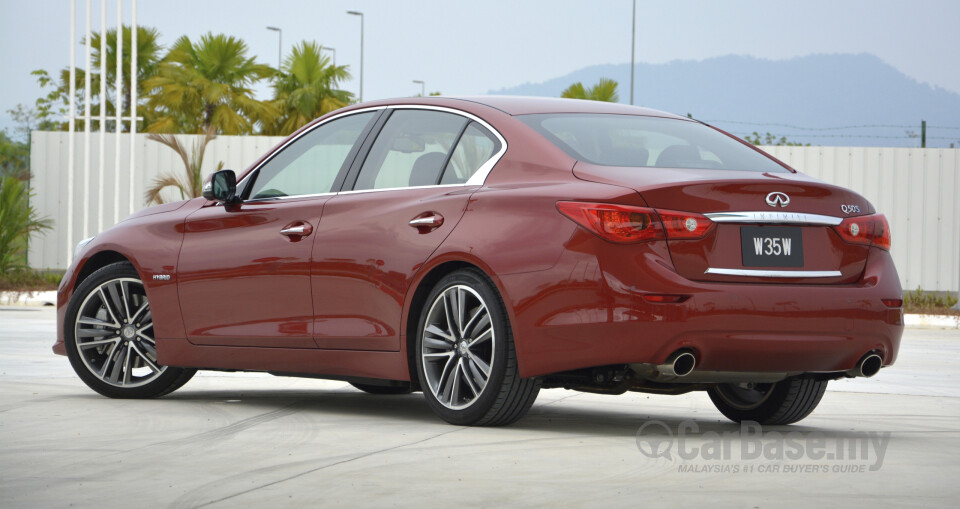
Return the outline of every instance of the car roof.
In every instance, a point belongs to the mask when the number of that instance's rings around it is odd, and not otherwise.
[[[505,96],[488,95],[486,96],[448,96],[444,98],[482,104],[499,110],[511,115],[541,114],[548,113],[589,113],[639,115],[665,117],[684,118],[670,113],[642,107],[616,103],[588,100],[547,97]]]
[[[689,120],[684,117],[665,112],[647,108],[616,103],[587,100],[547,97],[509,96],[485,95],[487,96],[436,96],[386,99],[371,101],[351,106],[350,109],[360,109],[366,107],[385,106],[401,104],[411,104],[449,106],[465,102],[493,108],[509,115],[543,114],[550,113],[584,113],[638,115],[681,119]]]

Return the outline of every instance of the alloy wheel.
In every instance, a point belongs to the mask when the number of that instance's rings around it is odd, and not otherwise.
[[[130,388],[143,386],[157,379],[167,368],[158,364],[152,317],[143,284],[140,280],[132,278],[116,278],[104,282],[88,293],[79,308],[74,326],[74,333],[77,349],[86,368],[98,379],[114,387]]]
[[[447,409],[457,410],[469,407],[480,397],[490,378],[495,357],[496,336],[487,305],[476,291],[465,285],[453,285],[439,294],[429,309],[421,336],[421,358],[427,385],[433,396]]]

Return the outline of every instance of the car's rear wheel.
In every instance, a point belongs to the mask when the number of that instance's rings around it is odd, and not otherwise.
[[[76,373],[90,388],[106,396],[116,398],[147,398],[161,396],[179,388],[193,376],[196,370],[163,366],[158,363],[151,310],[142,281],[134,267],[128,263],[120,262],[103,267],[92,274],[80,284],[67,307],[63,331],[68,357]]]
[[[412,392],[412,389],[409,383],[398,384],[394,385],[375,385],[350,382],[350,385],[366,393],[380,395],[393,395],[408,394]]]
[[[753,421],[766,425],[783,425],[798,422],[810,414],[821,400],[829,381],[803,377],[793,377],[774,383],[740,384],[719,384],[710,389],[708,393],[715,406],[726,417],[736,422]]]
[[[432,410],[447,422],[459,425],[507,425],[521,418],[531,407],[540,389],[540,382],[536,379],[523,379],[519,375],[511,328],[502,298],[483,273],[474,269],[464,269],[449,274],[438,282],[429,295],[420,318],[415,348],[418,373],[425,397]]]

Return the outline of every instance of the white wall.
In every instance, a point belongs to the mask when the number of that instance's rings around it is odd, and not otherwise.
[[[924,149],[857,147],[762,147],[798,170],[821,180],[853,189],[871,201],[890,221],[893,240],[892,251],[905,290],[920,288],[931,291],[957,291],[960,277],[960,206],[954,202],[960,198],[960,149]],[[33,132],[31,154],[32,186],[36,193],[32,203],[39,214],[53,219],[56,227],[44,236],[35,235],[30,244],[29,262],[32,267],[64,269],[68,264],[72,247],[78,241],[99,231],[98,202],[103,201],[103,228],[115,224],[114,205],[118,203],[120,219],[130,214],[129,171],[120,171],[120,194],[115,196],[114,135],[108,134],[105,140],[106,162],[103,183],[98,178],[98,134],[92,134],[91,149],[90,194],[84,198],[83,133],[77,133],[75,141],[75,173],[73,214],[66,211],[67,132]],[[222,136],[210,142],[204,162],[204,173],[211,172],[221,160],[226,168],[241,171],[284,138],[278,137],[242,136]],[[183,172],[182,162],[171,149],[138,134],[136,151],[138,164],[135,172],[133,210],[144,209],[143,194],[149,182],[164,171]],[[121,169],[129,166],[129,135],[123,135],[121,142]],[[73,239],[67,239],[65,223],[73,220]],[[201,136],[185,136],[181,139],[190,145]],[[89,219],[85,230],[83,223],[83,207],[88,209]]]
[[[84,158],[83,133],[75,133],[74,194],[73,213],[67,212],[68,134],[63,132],[46,132],[34,131],[31,138],[32,204],[41,217],[48,217],[54,219],[54,229],[44,234],[31,237],[28,259],[29,266],[37,268],[64,269],[69,264],[73,248],[77,242],[113,225],[133,212],[145,208],[144,193],[150,183],[164,172],[184,173],[183,163],[178,154],[165,145],[147,139],[145,134],[137,134],[136,154],[137,166],[134,176],[133,206],[131,207],[129,184],[130,139],[129,134],[122,134],[119,182],[119,195],[114,192],[117,176],[115,168],[115,135],[107,134],[105,138],[105,166],[103,183],[99,178],[99,133],[91,134],[90,182],[88,195],[84,196]],[[224,168],[241,172],[284,138],[259,136],[219,136],[208,145],[203,164],[204,174],[212,172],[220,161],[224,161]],[[203,137],[198,135],[180,136],[181,143],[189,148]],[[67,239],[67,220],[73,221],[73,238]],[[178,194],[168,190],[165,197],[171,200],[179,200]],[[87,225],[84,229],[84,207],[89,211]],[[103,218],[99,217],[99,203],[103,200]],[[120,207],[118,215],[114,215],[114,206]]]
[[[920,287],[928,291],[957,291],[960,277],[960,206],[956,202],[960,197],[960,149],[881,148],[877,147],[762,147],[768,152],[800,171],[827,182],[852,189],[866,197],[878,211],[886,215],[890,224],[893,242],[891,251],[897,267],[904,290],[913,290]]]

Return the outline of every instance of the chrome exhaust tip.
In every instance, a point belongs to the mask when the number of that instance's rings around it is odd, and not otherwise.
[[[877,374],[880,370],[882,366],[882,359],[879,354],[872,353],[863,357],[858,363],[855,369],[857,376],[860,376],[869,378]]]
[[[660,375],[669,376],[682,377],[690,374],[694,369],[697,363],[697,359],[695,355],[688,351],[677,351],[670,356],[664,364],[655,366],[657,371]]]
[[[846,372],[847,376],[852,377],[864,377],[868,378],[877,374],[882,367],[882,359],[880,355],[875,353],[868,353],[862,357],[854,368]]]

